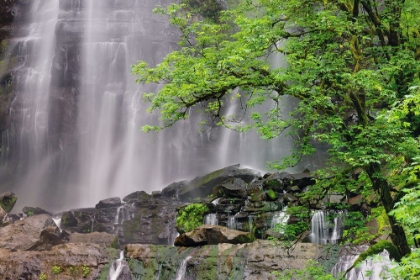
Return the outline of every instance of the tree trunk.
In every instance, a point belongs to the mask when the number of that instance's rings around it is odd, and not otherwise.
[[[391,239],[393,243],[398,249],[401,256],[405,256],[410,254],[411,250],[408,244],[405,232],[403,228],[399,225],[396,220],[393,216],[389,215],[390,211],[394,209],[394,201],[391,195],[391,189],[388,183],[385,178],[382,178],[379,172],[380,168],[378,164],[372,164],[368,169],[367,167],[367,172],[372,182],[374,190],[380,194],[380,198],[383,205],[386,211],[389,222],[392,230]]]

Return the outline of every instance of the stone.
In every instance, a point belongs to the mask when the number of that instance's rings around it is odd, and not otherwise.
[[[89,280],[98,279],[105,265],[111,261],[115,256],[110,254],[105,250],[94,244],[62,244],[53,247],[47,251],[9,251],[4,249],[0,249],[0,279],[41,279],[41,273],[47,279],[57,279],[64,280],[85,279]],[[53,267],[61,268],[59,275],[53,273]]]
[[[138,191],[133,193],[132,193],[123,198],[123,201],[127,203],[131,203],[143,201],[146,201],[150,199],[150,195],[143,191]]]
[[[178,196],[181,201],[188,201],[195,198],[200,197],[206,197],[213,193],[213,188],[219,184],[229,179],[234,178],[239,178],[243,180],[247,184],[248,184],[257,177],[260,175],[257,171],[249,169],[241,169],[238,164],[218,170],[206,175],[201,177],[197,177],[179,188]]]
[[[2,228],[0,228],[0,248],[4,249],[13,250],[22,250],[22,251],[34,249],[42,244],[41,237],[42,232],[49,227],[53,227],[59,231],[54,222],[50,216],[45,214],[41,214],[39,215],[31,216]]]
[[[204,225],[197,228],[190,232],[184,233],[178,236],[175,241],[175,246],[181,246],[188,247],[192,246],[209,245],[223,243],[238,244],[254,242],[255,238],[251,233],[234,230],[229,229],[225,227],[214,225]]]
[[[162,190],[162,195],[166,197],[170,197],[177,196],[179,189],[184,188],[187,186],[188,182],[188,180],[183,180],[185,181],[176,182],[172,183],[166,187]]]
[[[73,233],[69,235],[68,240],[71,243],[80,243],[93,244],[97,244],[104,248],[109,247],[118,247],[118,239],[117,235],[103,232],[94,232],[92,233],[88,233],[84,234],[78,233]]]
[[[231,178],[213,188],[213,195],[217,197],[238,198],[245,198],[247,197],[246,184],[242,179],[238,178]]]
[[[49,212],[41,208],[37,207],[31,207],[25,206],[22,210],[22,212],[26,214],[27,216],[31,216],[41,214],[46,214],[51,216],[53,215]]]
[[[132,270],[134,279],[156,279],[156,272],[159,271],[159,279],[174,279],[181,263],[188,257],[187,268],[184,279],[190,279],[211,280],[218,279],[222,280],[233,279],[262,280],[274,280],[279,278],[273,272],[291,269],[300,269],[306,266],[309,260],[330,261],[335,262],[327,251],[324,251],[322,245],[297,243],[292,249],[288,250],[283,247],[280,243],[264,240],[259,240],[252,243],[240,244],[229,244],[223,243],[216,245],[206,245],[199,247],[186,247],[158,246],[142,244],[129,244],[126,248],[126,256],[136,269],[136,271]]]
[[[110,198],[99,201],[99,202],[95,207],[96,209],[107,208],[116,207],[121,205],[121,199],[118,197],[112,197],[114,198]]]
[[[16,195],[12,192],[6,192],[0,195],[0,206],[2,207],[5,212],[10,213],[14,206],[17,200],[17,199]]]

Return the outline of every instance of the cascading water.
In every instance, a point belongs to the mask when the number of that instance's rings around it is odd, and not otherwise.
[[[168,19],[152,12],[156,5],[167,6],[172,0],[147,1],[137,0],[32,0],[23,8],[28,16],[20,26],[10,47],[20,60],[14,71],[14,97],[10,105],[10,128],[4,133],[2,151],[8,151],[9,174],[18,174],[14,179],[14,191],[19,198],[15,210],[25,205],[35,205],[57,211],[70,208],[91,206],[101,199],[113,196],[122,196],[138,190],[152,191],[160,189],[170,182],[203,174],[236,162],[264,171],[267,161],[277,160],[289,153],[293,142],[280,137],[269,142],[260,139],[256,133],[239,134],[221,127],[208,127],[203,133],[197,124],[204,118],[194,109],[189,110],[190,119],[179,123],[159,133],[144,134],[140,127],[146,124],[157,124],[158,116],[146,113],[147,103],[143,102],[142,93],[159,90],[159,85],[135,85],[135,77],[130,74],[130,66],[138,60],[147,61],[151,66],[159,63],[165,54],[176,48],[179,34],[169,23]],[[239,117],[243,108],[237,99],[233,101],[226,100],[228,113]],[[262,104],[262,110],[266,110],[273,104]]]
[[[193,256],[187,256],[182,262],[175,277],[175,280],[183,280],[185,276],[186,272],[186,269],[188,262],[192,257]]]
[[[335,244],[341,239],[343,211],[339,211],[335,213],[330,213],[330,215],[334,215],[333,224],[329,223],[327,217],[329,214],[328,212],[320,210],[314,212],[311,221],[311,233],[309,236],[311,243],[321,244],[325,244],[329,243],[331,244]]]
[[[204,224],[207,225],[218,225],[218,221],[217,214],[213,213],[211,213],[204,216]]]
[[[113,261],[110,268],[108,275],[107,280],[131,279],[132,279],[128,264],[124,259],[124,251],[121,251],[120,254],[119,259]]]
[[[273,217],[271,223],[271,229],[276,231],[276,230],[280,233],[284,233],[284,225],[286,225],[289,219],[289,216],[286,211],[287,211],[287,207],[286,207],[281,211],[274,212]]]
[[[346,279],[351,280],[377,280],[384,279],[383,275],[382,275],[387,267],[391,267],[393,265],[389,259],[389,254],[385,249],[383,252],[368,259],[364,261],[358,266],[349,271],[346,276]],[[340,256],[339,260],[332,269],[331,273],[336,277],[340,275],[346,271],[354,262],[358,257],[360,253],[364,252],[369,247],[365,246],[361,246],[359,247],[355,247],[350,250],[346,251],[345,255]]]

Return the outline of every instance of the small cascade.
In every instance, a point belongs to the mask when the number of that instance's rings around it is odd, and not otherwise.
[[[218,225],[218,221],[217,214],[215,213],[211,213],[206,215],[205,214],[204,220],[204,224],[207,225]]]
[[[231,229],[237,230],[237,223],[236,218],[239,213],[236,213],[236,214],[232,216],[233,215],[230,215],[228,216],[227,225],[228,228]]]
[[[286,211],[287,209],[287,207],[286,207],[281,211],[274,212],[274,214],[271,223],[271,229],[275,231],[278,230],[279,233],[284,233],[284,228],[283,230],[284,225],[286,225],[289,219],[289,216]]]
[[[335,212],[330,214],[325,211],[320,210],[314,212],[311,221],[311,233],[309,236],[311,243],[320,244],[337,244],[341,238],[342,230],[342,225],[343,211]],[[328,222],[327,216],[334,215],[333,223]]]
[[[388,253],[385,249],[382,253],[366,260],[356,267],[349,271],[346,276],[346,279],[351,280],[377,280],[384,279],[383,275],[381,275],[391,264]],[[339,257],[339,261],[335,265],[331,271],[334,276],[337,277],[343,274],[354,262],[358,258],[359,254],[366,250],[368,246],[362,246],[360,247],[354,248],[353,254],[350,252],[345,255]]]
[[[62,232],[61,221],[62,217],[60,216],[59,216],[52,217],[53,220],[57,227],[59,228],[60,232]]]
[[[337,244],[341,238],[342,232],[343,227],[342,224],[343,211],[340,211],[334,219],[334,226],[331,238],[331,244]]]
[[[176,275],[175,280],[183,280],[185,276],[186,270],[186,269],[188,262],[192,257],[193,256],[187,256],[182,262]]]
[[[253,223],[253,218],[254,218],[251,214],[250,216],[249,214],[248,219],[249,232],[252,233]]]
[[[311,221],[311,230],[310,239],[311,243],[320,244],[326,244],[327,242],[328,237],[327,232],[327,225],[324,211],[316,211],[313,215]]]
[[[211,203],[216,206],[219,204],[221,198],[216,198],[218,199],[213,200]]]
[[[128,265],[126,261],[124,259],[124,251],[121,251],[120,254],[119,259],[113,261],[108,274],[107,280],[117,280],[121,278],[126,280],[125,276],[127,276],[127,274],[130,274]],[[130,279],[132,278],[128,278],[126,279]]]

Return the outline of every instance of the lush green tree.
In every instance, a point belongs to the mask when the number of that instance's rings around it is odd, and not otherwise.
[[[420,25],[420,7],[417,0],[288,0],[245,0],[234,8],[221,12],[217,22],[206,20],[198,21],[186,5],[171,5],[166,9],[158,8],[157,12],[168,15],[172,23],[178,26],[182,33],[179,49],[167,55],[161,63],[151,68],[143,61],[132,67],[140,83],[163,83],[161,90],[156,93],[146,93],[145,97],[151,104],[150,111],[157,110],[161,113],[162,126],[145,126],[145,130],[158,130],[187,118],[189,109],[198,105],[204,106],[205,110],[218,124],[230,127],[229,121],[235,117],[223,115],[223,108],[229,98],[239,98],[251,113],[252,123],[233,127],[239,131],[255,128],[265,139],[275,138],[284,131],[296,140],[296,150],[281,162],[271,164],[280,169],[293,165],[303,157],[314,153],[317,142],[327,143],[329,158],[326,168],[319,170],[317,183],[306,192],[302,200],[307,202],[329,193],[362,193],[372,201],[382,206],[390,228],[390,238],[401,256],[408,256],[411,251],[406,233],[408,224],[401,223],[391,212],[397,204],[404,204],[406,200],[401,200],[406,191],[417,186],[417,173],[404,171],[419,154],[418,136],[420,132],[419,115]],[[282,98],[289,95],[299,101],[290,116],[282,114]],[[269,56],[282,55],[287,63],[285,67],[271,67]],[[267,112],[258,112],[258,106],[268,102],[273,105]]]

